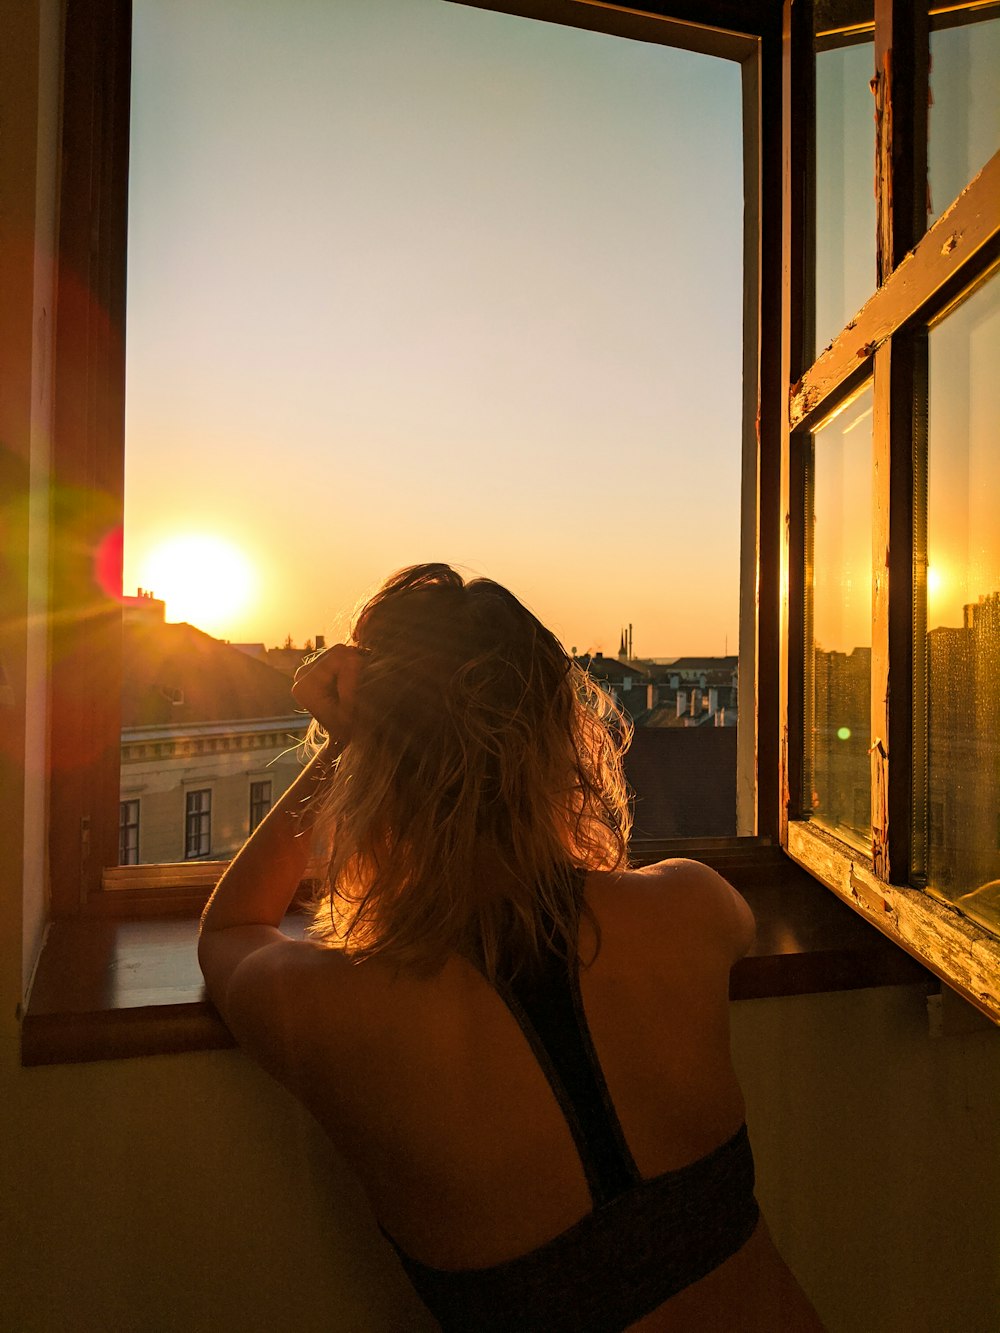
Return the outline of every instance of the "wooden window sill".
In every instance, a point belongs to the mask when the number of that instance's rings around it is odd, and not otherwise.
[[[963,915],[954,905],[910,886],[887,884],[875,875],[871,858],[853,849],[809,821],[790,821],[788,827],[788,855],[900,948],[927,961],[928,968],[992,1022],[1000,1025],[1000,939],[983,925]]]
[[[53,922],[42,954],[22,1027],[22,1063],[30,1066],[109,1059],[231,1047],[234,1041],[206,996],[196,957],[197,917],[121,919],[89,916]],[[757,918],[758,930],[753,950],[732,970],[732,998],[742,1000],[888,985],[925,984],[929,992],[939,985],[930,973],[776,849],[758,848],[753,858],[710,857],[747,898]]]

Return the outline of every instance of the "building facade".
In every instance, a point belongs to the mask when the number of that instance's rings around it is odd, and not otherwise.
[[[119,865],[225,859],[232,856],[299,772],[308,716],[294,708],[288,670],[258,659],[187,624],[167,623],[163,603],[142,592],[138,598],[128,599],[124,610],[125,684],[123,688],[119,820]]]

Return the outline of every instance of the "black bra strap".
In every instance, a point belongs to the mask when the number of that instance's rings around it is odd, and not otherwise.
[[[571,970],[558,954],[548,953],[540,966],[496,987],[524,1032],[567,1121],[582,1162],[595,1209],[624,1193],[641,1178],[626,1142],[595,1051],[583,1008],[576,963]]]

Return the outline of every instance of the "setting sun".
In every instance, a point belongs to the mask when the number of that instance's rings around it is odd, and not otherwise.
[[[214,535],[189,533],[172,537],[162,542],[151,551],[143,562],[141,580],[143,585],[166,603],[166,616],[169,621],[186,621],[212,634],[225,633],[250,600],[255,588],[256,576],[248,557],[230,541]]]

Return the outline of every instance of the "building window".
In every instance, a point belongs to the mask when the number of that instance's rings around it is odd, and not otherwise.
[[[256,829],[270,809],[272,798],[272,785],[270,780],[252,781],[250,787],[249,831],[251,833]]]
[[[185,839],[185,860],[206,857],[210,854],[211,840],[211,808],[212,794],[211,789],[201,789],[186,792]]]
[[[135,865],[139,863],[139,832],[140,802],[138,798],[120,801],[119,836],[119,865]]]

